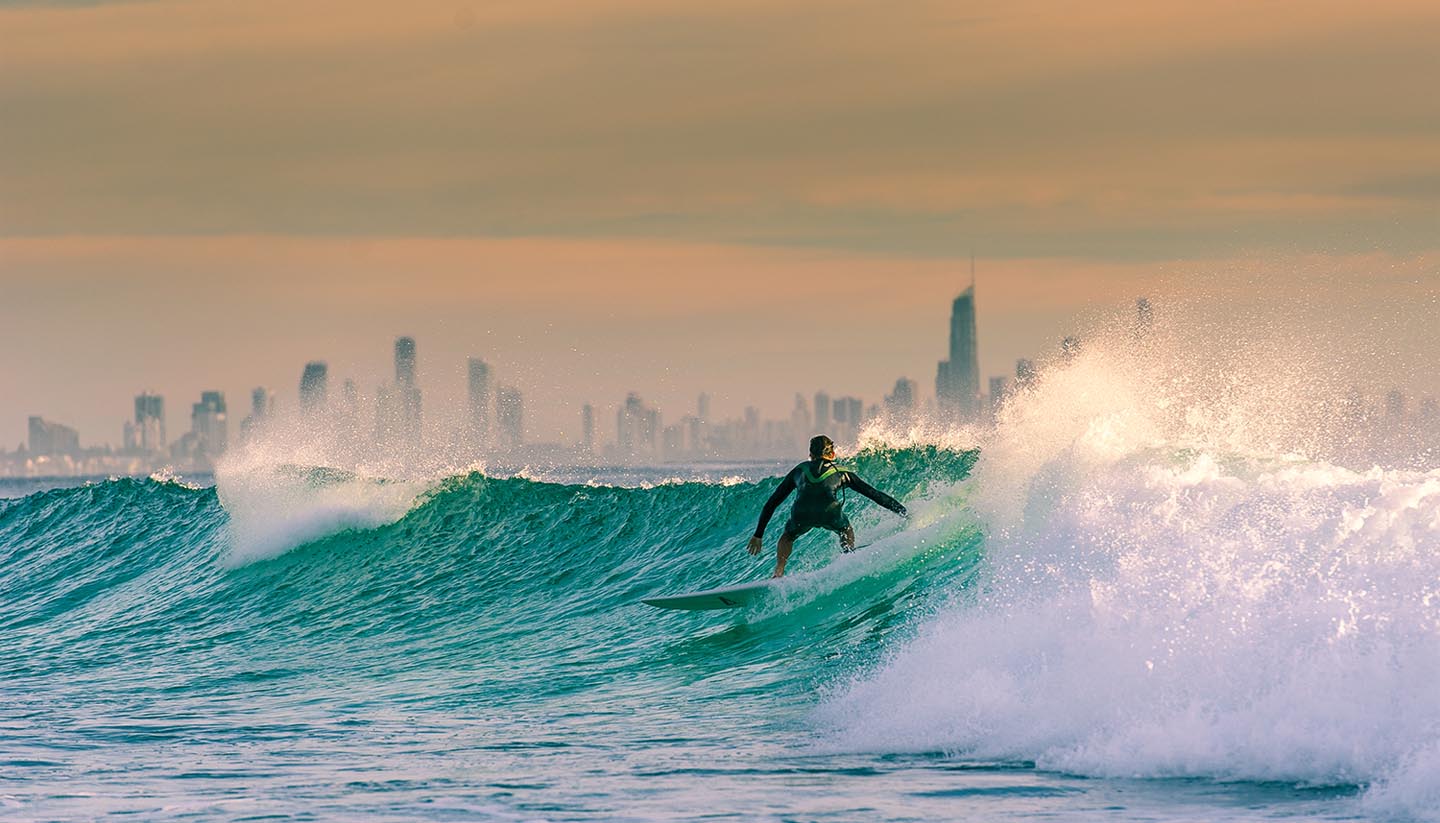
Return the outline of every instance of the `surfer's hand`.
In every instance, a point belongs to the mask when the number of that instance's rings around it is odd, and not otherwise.
[[[763,546],[761,538],[753,536],[749,539],[748,547],[748,551],[751,556],[758,555],[762,550]]]
[[[902,504],[897,507],[896,513],[900,516],[907,518],[909,517],[909,513],[905,506]]]

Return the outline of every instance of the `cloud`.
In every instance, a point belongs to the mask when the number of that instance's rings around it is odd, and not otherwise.
[[[871,253],[962,256],[978,240],[994,255],[1157,259],[1224,254],[1259,245],[1389,247],[1403,253],[1433,248],[1436,193],[1418,185],[1395,197],[1372,184],[1440,175],[1440,110],[1420,105],[1440,67],[1440,10],[1429,3],[1189,3],[1099,4],[1079,12],[1052,3],[730,3],[688,8],[650,0],[488,4],[313,0],[191,3],[159,0],[83,7],[0,7],[0,231],[9,234],[335,234],[670,238],[683,241],[817,246]]]

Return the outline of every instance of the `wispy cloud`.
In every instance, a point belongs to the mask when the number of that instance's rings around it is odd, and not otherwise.
[[[0,7],[0,231],[9,234],[393,234],[587,237],[629,235],[708,242],[813,245],[883,253],[962,254],[979,237],[994,254],[1149,258],[1217,254],[1266,243],[1329,248],[1340,234],[1410,252],[1432,247],[1437,192],[1409,181],[1440,176],[1440,117],[1429,85],[1440,72],[1440,10],[1431,3],[1111,4],[1076,11],[1051,3],[729,3],[688,9],[649,0],[499,4],[159,0],[83,7]]]

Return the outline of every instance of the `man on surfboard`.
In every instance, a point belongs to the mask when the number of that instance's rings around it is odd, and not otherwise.
[[[852,472],[836,467],[833,462],[835,455],[833,442],[827,436],[818,435],[810,440],[810,459],[791,470],[765,504],[756,529],[748,544],[750,555],[758,555],[763,548],[762,539],[767,525],[777,507],[794,491],[799,490],[791,512],[777,545],[777,563],[772,578],[782,577],[795,539],[816,527],[839,533],[843,552],[853,551],[855,544],[855,532],[844,512],[839,494],[842,489],[851,488],[880,505],[902,516],[909,516],[906,508],[894,498],[871,487]]]

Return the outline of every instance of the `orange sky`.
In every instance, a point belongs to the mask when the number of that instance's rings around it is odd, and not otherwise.
[[[166,392],[173,417],[204,388],[223,388],[238,409],[252,384],[293,395],[302,362],[319,356],[366,384],[386,371],[393,335],[415,334],[436,401],[458,390],[464,355],[485,356],[531,396],[538,437],[573,429],[574,400],[610,404],[634,387],[678,417],[699,389],[782,416],[796,391],[823,388],[876,400],[904,373],[929,391],[945,339],[945,314],[975,249],[981,260],[980,338],[986,372],[998,372],[1074,330],[1088,311],[1120,310],[1140,294],[1199,294],[1212,301],[1305,297],[1364,316],[1433,312],[1440,250],[1440,7],[1432,2],[877,3],[745,2],[688,6],[651,0],[506,3],[156,0],[130,3],[0,3],[0,322],[9,352],[0,363],[0,445],[14,448],[32,412],[80,427],[83,442],[115,441],[134,392],[149,385]],[[1428,339],[1403,331],[1379,371],[1420,391],[1437,391]],[[819,303],[843,335],[817,337],[802,308]]]

